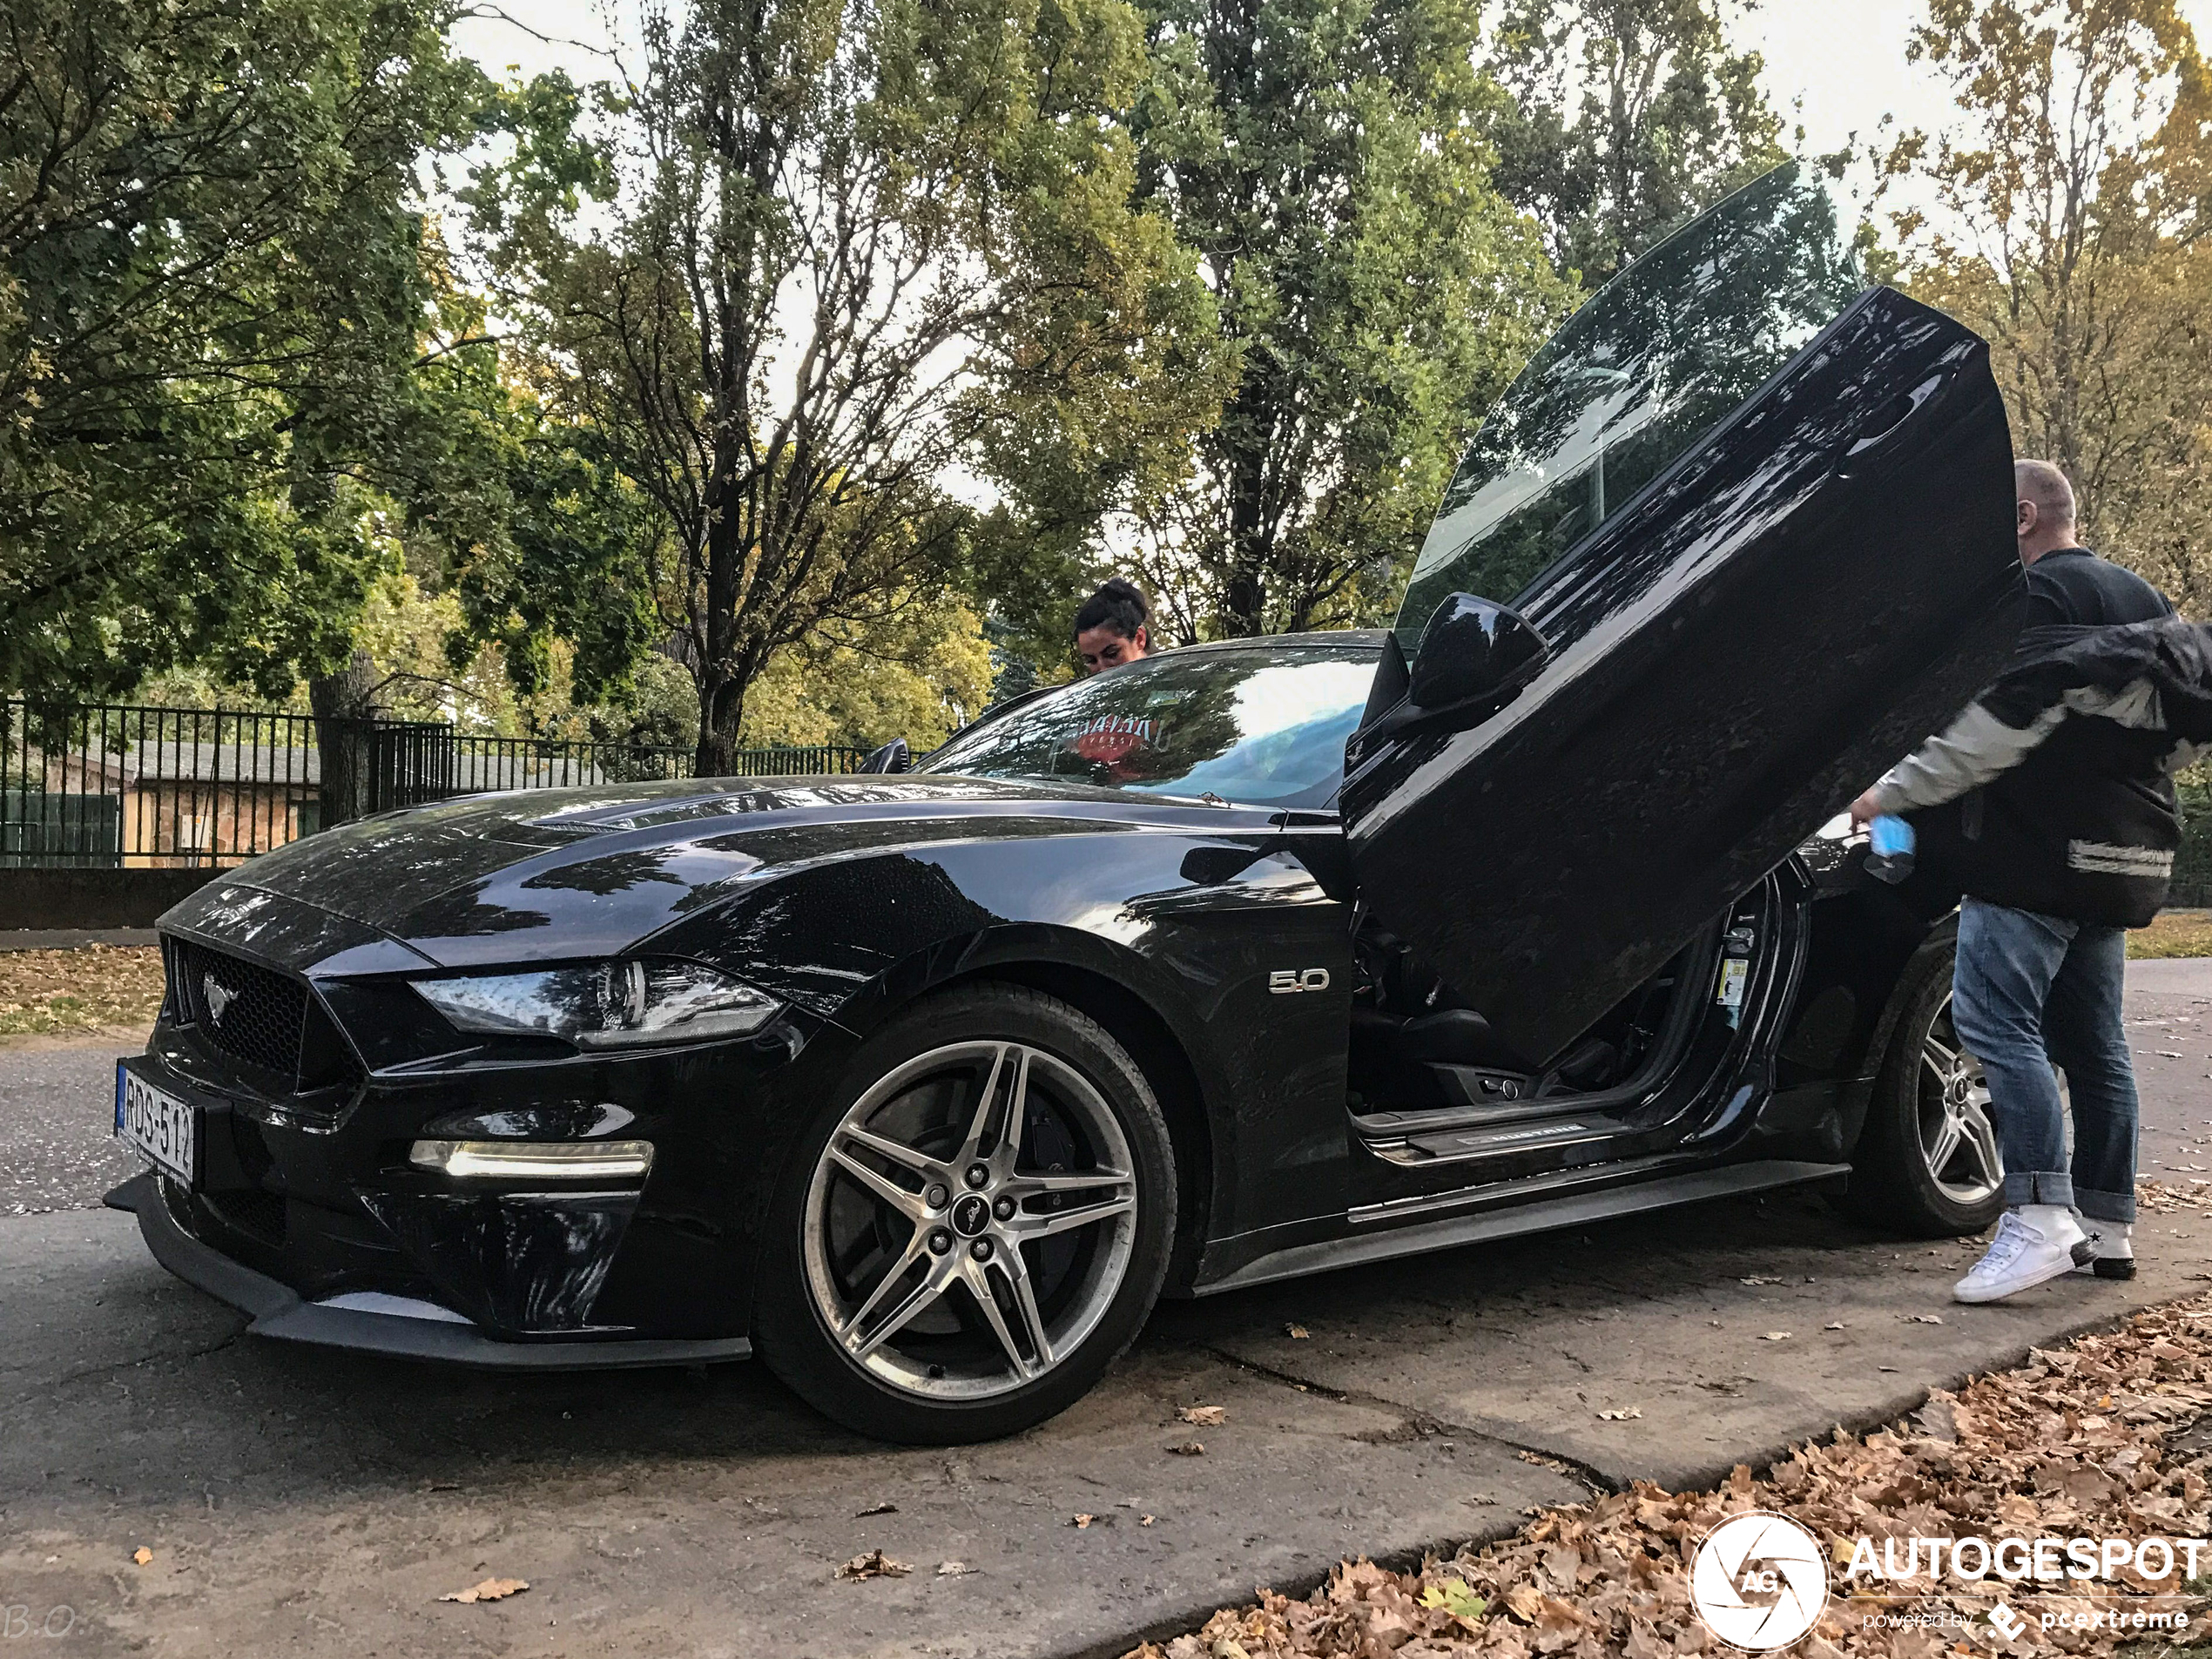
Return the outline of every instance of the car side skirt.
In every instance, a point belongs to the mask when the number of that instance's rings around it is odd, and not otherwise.
[[[1575,1192],[1506,1208],[1453,1215],[1372,1232],[1293,1245],[1261,1256],[1223,1278],[1193,1287],[1192,1295],[1207,1296],[1301,1276],[1461,1245],[1526,1235],[1708,1199],[1847,1177],[1849,1164],[1764,1159]],[[1351,1224],[1377,1223],[1406,1212],[1390,1206],[1372,1206],[1346,1216]],[[1418,1202],[1426,1209],[1467,1202],[1464,1193]]]

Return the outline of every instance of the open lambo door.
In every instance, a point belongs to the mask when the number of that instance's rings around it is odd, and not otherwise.
[[[1983,342],[1951,318],[1858,277],[1838,203],[1822,182],[1793,163],[1747,186],[1657,246],[1602,289],[1534,358],[1479,431],[1422,548],[1365,724],[1351,743],[1343,803],[1355,875],[1367,911],[1421,954],[1532,1064],[1549,1060],[1992,678],[2019,624],[2009,431]]]

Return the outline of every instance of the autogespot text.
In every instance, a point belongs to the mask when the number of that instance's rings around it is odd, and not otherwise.
[[[2173,1579],[2178,1566],[2182,1581],[2198,1577],[2203,1557],[2212,1547],[2205,1539],[2148,1537],[2141,1540],[2006,1536],[1993,1540],[1974,1536],[1915,1537],[1883,1539],[1858,1538],[1844,1577],[1851,1583],[1864,1577],[1885,1581],[1921,1578],[1979,1581],[1993,1577],[2013,1582],[2056,1582],[2114,1578],[2130,1568],[2141,1580],[2155,1582]]]

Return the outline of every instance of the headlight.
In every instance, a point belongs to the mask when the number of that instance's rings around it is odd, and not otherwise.
[[[527,972],[415,980],[412,986],[455,1028],[472,1033],[554,1035],[590,1049],[723,1038],[752,1032],[768,1022],[780,1006],[774,998],[709,968],[686,961],[613,961]]]

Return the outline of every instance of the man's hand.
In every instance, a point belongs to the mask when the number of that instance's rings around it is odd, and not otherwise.
[[[1871,786],[1851,803],[1848,810],[1854,827],[1863,828],[1874,818],[1882,815],[1885,809],[1878,794],[1878,786]]]

